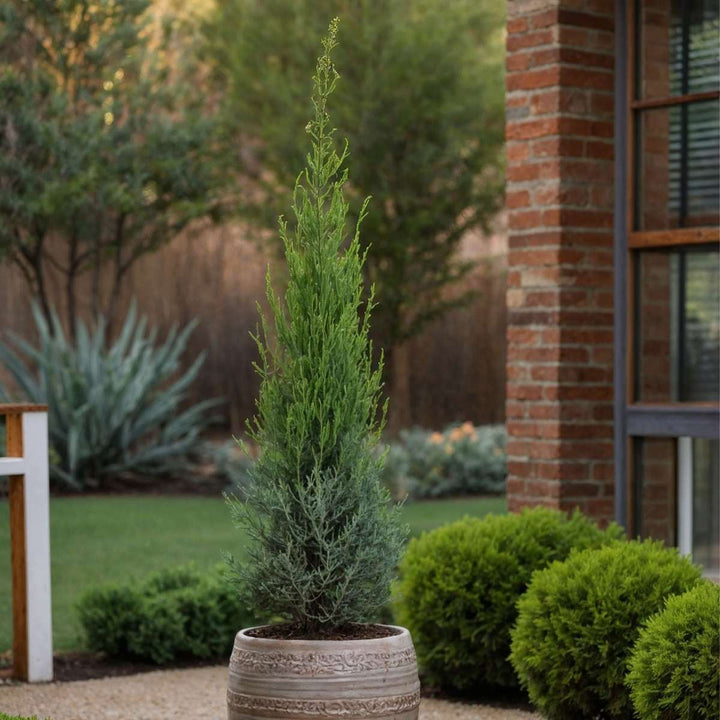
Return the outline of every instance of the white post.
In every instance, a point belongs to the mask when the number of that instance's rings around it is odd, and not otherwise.
[[[52,637],[49,515],[49,466],[47,412],[29,412],[23,414],[23,452],[25,463],[25,519],[27,572],[26,579],[27,586],[28,682],[49,681],[53,679],[53,656]]]
[[[47,407],[36,405],[0,405],[0,414],[6,417],[7,458],[0,458],[0,474],[10,477],[9,497],[13,599],[13,661],[15,678],[32,682],[53,680],[53,662],[51,604],[49,514],[49,468]]]
[[[678,548],[681,554],[691,556],[693,547],[693,478],[692,455],[692,439],[688,437],[679,437],[677,443],[678,470],[677,475],[677,495],[678,499],[677,514],[678,536]]]

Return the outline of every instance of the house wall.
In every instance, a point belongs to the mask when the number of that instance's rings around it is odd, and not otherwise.
[[[509,0],[507,28],[507,205],[509,214],[507,407],[509,468],[508,497],[510,510],[539,504],[568,509],[576,507],[604,522],[613,517],[613,271],[612,267],[613,173],[614,4],[605,0]]]

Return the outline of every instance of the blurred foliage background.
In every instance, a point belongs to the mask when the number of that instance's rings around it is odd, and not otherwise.
[[[342,17],[337,65],[342,77],[331,112],[340,138],[347,137],[351,145],[352,212],[367,194],[374,196],[362,236],[369,245],[368,280],[376,284],[375,343],[386,353],[392,432],[415,424],[434,429],[456,421],[490,423],[504,420],[505,276],[502,182],[504,4],[499,0],[457,0],[450,8],[439,0],[234,0],[194,3],[178,0],[62,0],[58,2],[0,1],[0,326],[37,343],[30,307],[34,297],[46,312],[55,307],[71,338],[78,319],[91,324],[100,316],[117,333],[132,299],[162,337],[173,326],[200,320],[186,350],[186,368],[202,350],[208,355],[189,393],[189,402],[224,396],[223,421],[237,433],[253,410],[258,384],[251,365],[257,354],[248,333],[255,328],[267,263],[283,282],[275,231],[277,215],[285,210],[304,153],[310,77],[317,41],[333,14]]]

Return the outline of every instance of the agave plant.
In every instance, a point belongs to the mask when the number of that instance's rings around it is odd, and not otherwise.
[[[35,347],[15,334],[9,334],[12,345],[0,341],[0,361],[17,385],[23,400],[49,404],[49,431],[52,456],[51,477],[73,488],[102,484],[103,479],[128,471],[150,475],[168,473],[182,466],[188,453],[197,444],[199,434],[213,419],[209,412],[220,401],[208,400],[184,408],[183,401],[203,362],[205,355],[200,355],[184,373],[179,373],[180,359],[195,324],[191,323],[181,331],[173,327],[164,342],[158,343],[157,330],[148,330],[145,318],[138,319],[134,305],[129,312],[117,340],[106,349],[106,333],[103,321],[93,330],[78,321],[76,339],[71,342],[66,336],[57,315],[53,314],[49,324],[36,306],[32,309],[40,343]],[[0,384],[0,401],[10,399],[7,389]]]

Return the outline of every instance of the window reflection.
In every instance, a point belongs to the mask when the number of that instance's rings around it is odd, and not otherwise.
[[[636,400],[644,402],[717,402],[720,394],[720,257],[716,247],[699,249],[679,249],[671,251],[644,251],[638,254],[636,292],[637,321],[636,336]]]

